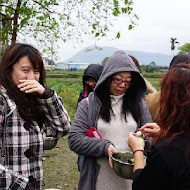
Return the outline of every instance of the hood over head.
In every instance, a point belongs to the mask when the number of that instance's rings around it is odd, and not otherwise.
[[[125,54],[125,52],[121,51],[116,51],[109,59],[103,70],[101,75],[97,83],[95,88],[95,92],[98,91],[99,88],[102,83],[109,77],[119,72],[128,71],[134,72],[135,74],[135,78],[132,78],[132,84],[133,86],[134,84],[138,91],[142,92],[144,95],[146,92],[146,85],[144,80],[142,76],[137,68],[134,63],[132,59],[132,58]]]
[[[83,83],[84,85],[84,81],[89,77],[91,77],[94,78],[97,82],[102,72],[103,68],[103,66],[99,64],[90,64],[85,70],[83,76]]]

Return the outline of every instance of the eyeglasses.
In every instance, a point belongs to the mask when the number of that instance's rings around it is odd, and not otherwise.
[[[131,78],[129,78],[126,80],[121,79],[117,78],[112,78],[112,80],[115,84],[120,85],[124,82],[125,84],[126,85],[130,83],[131,83]]]

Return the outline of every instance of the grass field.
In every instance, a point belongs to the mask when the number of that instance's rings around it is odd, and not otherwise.
[[[57,188],[63,190],[73,190],[77,189],[77,186],[79,174],[76,163],[77,155],[71,151],[69,149],[67,142],[67,137],[62,137],[64,138],[59,139],[57,146],[51,150],[46,150],[45,153],[46,158],[44,164],[44,172],[45,188]],[[82,88],[81,83],[82,72],[74,72],[69,72],[63,73],[61,78],[47,78],[47,84],[51,87],[57,91],[58,95],[62,97],[64,101],[64,105],[68,112],[72,121],[76,110],[76,105],[78,98],[79,93]],[[150,81],[153,85],[153,86],[159,89],[159,85],[162,74],[158,73],[159,74],[153,74],[147,73],[143,75],[148,79],[146,80]]]
[[[67,137],[60,138],[57,145],[55,149],[50,150],[46,150],[45,153],[46,158],[44,164],[44,170],[45,188],[57,188],[63,190],[75,190],[77,189],[78,173],[76,162],[76,154],[69,150],[69,148],[67,142]]]

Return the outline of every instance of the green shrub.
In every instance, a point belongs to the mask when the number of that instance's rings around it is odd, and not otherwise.
[[[72,79],[56,78],[57,79],[52,78],[48,78],[47,81],[48,86],[54,89],[61,98],[63,99],[64,105],[68,112],[71,119],[72,120],[73,120],[76,109],[76,107],[80,91],[82,90],[82,85],[81,80],[73,80],[73,77]]]

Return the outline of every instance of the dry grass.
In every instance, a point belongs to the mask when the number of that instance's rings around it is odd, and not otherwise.
[[[70,150],[67,143],[67,137],[66,137],[59,139],[59,140],[55,149],[50,150],[46,150],[45,153],[46,158],[44,164],[44,176],[45,188],[57,188],[63,190],[76,190],[78,181],[79,174],[76,163],[77,155],[71,151]]]

